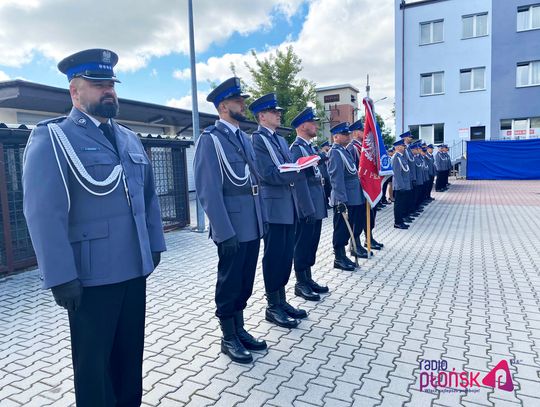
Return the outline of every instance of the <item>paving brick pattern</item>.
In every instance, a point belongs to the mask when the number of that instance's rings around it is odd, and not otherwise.
[[[376,238],[386,246],[370,260],[361,260],[359,272],[344,272],[332,268],[331,221],[325,221],[314,276],[331,287],[331,293],[315,304],[294,297],[291,282],[288,291],[293,303],[309,310],[310,316],[294,331],[276,327],[264,321],[265,302],[260,263],[257,270],[256,285],[245,316],[249,331],[269,342],[269,351],[256,353],[252,365],[235,364],[219,353],[219,330],[214,314],[214,292],[217,258],[214,244],[204,235],[185,230],[167,233],[168,251],[157,271],[149,278],[144,373],[144,406],[470,406],[540,406],[540,182],[453,181],[450,191],[433,194],[436,199],[407,231],[394,229],[391,205],[377,214]],[[41,291],[36,270],[0,278],[0,406],[72,406],[74,399],[67,314],[55,304],[49,291]],[[445,360],[449,370],[479,372],[482,379],[501,359],[509,360],[515,390],[510,392],[481,385],[477,392],[420,391],[420,359]]]

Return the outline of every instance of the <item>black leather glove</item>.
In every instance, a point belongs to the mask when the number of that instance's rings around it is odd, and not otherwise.
[[[342,213],[347,211],[347,207],[345,203],[339,203],[337,206],[337,211],[338,213]]]
[[[152,257],[154,268],[155,270],[159,264],[161,260],[161,252],[152,252]]]
[[[303,217],[303,222],[310,225],[315,223],[316,221],[316,219],[314,215],[309,215],[304,218]]]
[[[220,243],[223,255],[227,256],[234,255],[238,250],[240,246],[239,247],[239,242],[237,237],[236,235]]]
[[[59,306],[63,307],[69,311],[76,311],[80,305],[83,291],[82,286],[79,280],[77,279],[71,281],[51,288],[52,293],[56,302]]]
[[[263,236],[266,236],[268,232],[270,227],[268,222],[264,222],[263,225]]]

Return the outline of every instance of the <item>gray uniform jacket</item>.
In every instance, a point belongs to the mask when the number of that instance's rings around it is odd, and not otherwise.
[[[261,126],[251,135],[256,159],[255,163],[261,178],[261,192],[268,222],[275,224],[295,224],[295,215],[301,218],[314,214],[314,208],[306,189],[304,171],[281,173],[271,157],[263,137],[268,141],[280,164],[293,162],[285,139],[277,134],[272,134],[265,128]],[[303,190],[298,192],[295,183],[304,179],[304,184],[297,185]]]
[[[349,172],[343,161],[342,156],[339,152],[341,151],[348,163],[351,167],[355,165],[349,152],[341,145],[334,143],[329,153],[328,169],[332,187],[330,203],[333,207],[340,203],[344,203],[348,205],[361,205],[365,200],[361,193],[359,180],[357,171]]]
[[[411,188],[414,182],[415,184],[416,182],[416,173],[413,167],[414,167],[414,155],[409,147],[410,146],[406,146],[404,153],[404,156],[408,163],[410,168],[411,168],[410,174]]]
[[[354,139],[347,146],[346,148],[349,152],[358,170],[360,167],[360,158],[361,158],[358,152],[358,149],[354,146],[360,146],[361,149],[362,147],[361,143],[358,140]],[[365,202],[364,192],[360,181],[359,186],[360,186],[361,200],[361,204],[364,204]]]
[[[421,155],[420,154],[416,154],[415,156],[414,154],[414,161],[413,166],[415,173],[416,185],[422,185],[426,180],[424,173],[424,161]]]
[[[202,133],[197,143],[194,160],[194,172],[197,195],[208,217],[210,225],[210,236],[214,242],[219,243],[236,236],[240,242],[246,242],[261,238],[263,233],[264,212],[258,189],[258,177],[254,163],[255,157],[253,149],[248,137],[244,132],[240,132],[244,148],[240,144],[236,136],[227,126],[218,120],[215,125],[208,128]],[[238,177],[245,177],[246,163],[251,170],[251,176],[243,186],[234,185],[243,183],[236,180],[228,172],[223,164],[219,161],[212,135],[216,136],[219,141],[230,165]]]
[[[117,146],[118,153],[103,134],[85,114],[74,108],[68,116],[39,123],[32,132],[25,153],[23,168],[24,211],[45,289],[79,278],[83,286],[94,286],[112,284],[147,275],[154,269],[151,252],[166,251],[158,197],[155,191],[152,167],[140,141],[135,133],[111,120]],[[72,173],[55,140],[62,174],[56,159],[48,128],[46,123],[55,122],[64,132],[87,172],[96,180],[105,180],[116,165],[122,164],[129,192],[129,203],[122,180],[110,195],[95,196],[82,187]],[[69,210],[66,189],[61,175],[65,177],[71,204]]]
[[[451,164],[450,160],[449,155],[443,152],[438,152],[435,156],[435,166],[437,171],[445,171],[451,168]]]
[[[428,167],[428,172],[430,177],[434,177],[436,172],[435,167],[434,158],[432,154],[428,153],[427,152],[425,156]]]
[[[324,189],[322,183],[323,174],[314,167],[304,170],[305,180],[300,180],[295,183],[298,194],[302,193],[301,185],[305,185],[307,192],[311,198],[314,210],[314,216],[319,220],[327,217],[326,200]],[[299,137],[297,137],[294,143],[291,145],[290,150],[293,161],[297,160],[304,155],[302,149],[309,155],[315,155],[317,154],[310,143]]]
[[[399,191],[400,190],[411,190],[411,183],[410,178],[411,168],[412,168],[408,161],[404,156],[397,152],[396,152],[392,158],[392,168],[394,173],[392,183],[393,190]]]

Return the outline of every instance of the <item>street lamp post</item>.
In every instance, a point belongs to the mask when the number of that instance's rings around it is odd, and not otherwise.
[[[188,10],[189,32],[190,54],[191,80],[192,106],[192,124],[195,146],[199,137],[199,118],[197,94],[196,64],[195,57],[194,32],[192,0],[188,0]],[[201,204],[198,198],[198,194],[196,193],[197,226],[194,230],[198,232],[204,232],[205,228],[205,215]]]

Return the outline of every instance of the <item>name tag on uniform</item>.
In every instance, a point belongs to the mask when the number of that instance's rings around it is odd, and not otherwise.
[[[98,151],[101,149],[98,147],[83,147],[82,146],[81,151]]]

